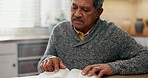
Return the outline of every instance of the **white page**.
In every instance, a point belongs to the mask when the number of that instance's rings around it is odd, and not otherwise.
[[[70,72],[69,69],[60,69],[59,72],[54,73],[56,72],[44,72],[40,74],[39,74],[37,78],[94,78],[98,77],[95,75],[90,77],[86,76],[84,76],[81,74],[82,70],[76,69],[72,69]]]
[[[56,72],[44,72],[40,74],[39,74],[37,78],[65,78],[65,77],[69,70],[67,69],[60,69],[59,71],[55,73]]]
[[[81,72],[77,69],[71,69],[73,70],[69,71],[66,77],[67,78],[78,78],[78,74]]]
[[[68,71],[68,76],[67,74],[66,78],[96,78],[97,76],[96,75],[90,76],[92,77],[84,76],[81,74],[82,70],[76,69],[72,69],[69,73]]]

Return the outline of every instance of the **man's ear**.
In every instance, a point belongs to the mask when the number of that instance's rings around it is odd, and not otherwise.
[[[97,11],[98,15],[97,13],[97,17],[101,17],[100,16],[103,12],[103,8],[99,8]]]

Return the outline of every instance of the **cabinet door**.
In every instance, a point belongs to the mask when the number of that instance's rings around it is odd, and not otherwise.
[[[145,37],[134,37],[135,40],[139,43],[144,46],[146,46]]]
[[[148,37],[145,38],[146,47],[148,48]]]
[[[0,43],[0,55],[11,54],[16,54],[17,52],[17,45],[18,44],[9,42],[7,43]]]
[[[15,55],[0,55],[0,78],[10,78],[18,76],[17,75],[17,64],[15,63],[17,63],[16,59],[17,61],[17,56]]]

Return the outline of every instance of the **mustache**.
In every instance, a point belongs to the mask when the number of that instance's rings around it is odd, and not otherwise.
[[[73,19],[71,20],[76,21],[74,20],[84,22],[83,18],[81,17],[73,17]]]

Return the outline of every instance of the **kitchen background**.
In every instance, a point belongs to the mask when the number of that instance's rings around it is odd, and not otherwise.
[[[0,70],[1,68],[0,73],[1,78],[9,78],[17,76],[21,76],[36,75],[38,74],[37,69],[36,70],[37,63],[42,56],[45,50],[48,40],[48,38],[52,29],[54,25],[63,20],[70,20],[70,6],[71,0],[0,0]],[[145,21],[148,21],[148,13],[147,15],[148,9],[148,0],[105,0],[104,5],[103,4],[104,11],[101,17],[103,19],[116,23],[116,25],[120,27],[126,31],[141,44],[146,47],[148,47],[148,26]],[[136,33],[135,26],[137,19],[142,19],[143,25],[144,23],[144,28],[142,33]]]
[[[148,25],[146,25],[146,21],[148,20],[148,13],[147,15],[148,9],[148,0],[105,0],[104,8],[104,12],[102,16],[102,18],[109,20],[107,21],[112,21],[116,23],[116,24],[122,28],[123,28],[128,31],[131,35],[136,35],[135,31],[135,27],[136,19],[143,19],[144,24],[145,22],[145,26],[144,30],[143,35],[148,35]]]

